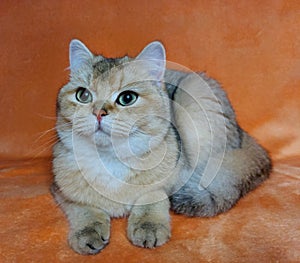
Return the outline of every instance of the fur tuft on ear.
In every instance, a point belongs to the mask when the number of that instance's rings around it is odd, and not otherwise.
[[[69,51],[70,71],[76,71],[84,65],[87,65],[89,61],[93,58],[93,55],[87,47],[80,41],[76,39],[74,39],[70,42]]]
[[[147,45],[142,51],[136,58],[137,62],[138,61],[146,62],[145,63],[151,74],[156,80],[162,80],[164,76],[166,65],[166,58],[165,49],[163,45],[158,41],[154,41]]]

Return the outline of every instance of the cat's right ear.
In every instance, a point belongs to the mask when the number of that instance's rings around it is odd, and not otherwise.
[[[142,63],[146,66],[150,73],[155,79],[159,81],[163,79],[164,74],[166,67],[166,58],[165,49],[163,45],[158,41],[154,41],[146,46],[138,56],[136,57],[136,61],[142,61]]]
[[[93,55],[87,47],[80,41],[76,39],[73,39],[70,43],[69,49],[69,53],[70,69],[72,73],[72,71],[76,71],[79,69],[84,65],[89,65],[90,61],[92,60],[94,56]]]

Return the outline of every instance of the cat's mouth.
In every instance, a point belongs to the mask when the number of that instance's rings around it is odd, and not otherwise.
[[[96,124],[95,130],[95,134],[98,134],[103,133],[107,135],[110,135],[110,132],[106,130],[104,126],[103,128],[103,125],[98,124],[97,126]]]

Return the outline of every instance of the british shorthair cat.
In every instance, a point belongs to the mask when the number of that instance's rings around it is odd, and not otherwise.
[[[166,69],[165,49],[160,42],[152,42],[136,57],[108,58],[93,54],[80,40],[72,40],[70,44],[70,81],[59,92],[57,102],[57,120],[56,127],[58,140],[53,150],[53,171],[55,176],[51,191],[68,219],[70,227],[68,240],[71,247],[80,254],[95,254],[102,250],[110,240],[110,218],[128,216],[127,236],[134,245],[150,248],[163,245],[171,236],[169,209],[190,216],[210,217],[226,211],[236,204],[239,199],[266,179],[271,171],[271,161],[266,151],[237,124],[235,114],[225,93],[217,82],[202,73],[194,73],[187,70],[176,70]]]

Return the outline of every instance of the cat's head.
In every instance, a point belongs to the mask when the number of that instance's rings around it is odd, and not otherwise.
[[[135,58],[124,57],[112,59],[94,55],[80,40],[72,40],[70,44],[70,82],[59,91],[57,107],[57,130],[61,140],[75,134],[77,138],[93,143],[99,148],[105,149],[115,145],[129,144],[131,151],[139,155],[149,151],[149,146],[154,147],[160,144],[168,130],[170,125],[170,118],[169,101],[163,81],[165,70],[165,51],[163,45],[159,42],[153,42],[146,46],[142,52]]]

